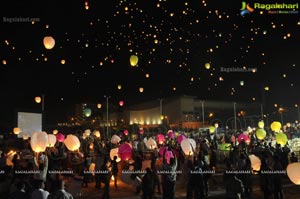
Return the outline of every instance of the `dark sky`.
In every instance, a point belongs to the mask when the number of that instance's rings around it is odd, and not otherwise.
[[[53,121],[61,121],[74,112],[74,104],[82,102],[105,103],[104,94],[111,95],[111,103],[118,104],[118,100],[124,100],[126,106],[147,100],[181,95],[185,94],[197,96],[203,99],[210,99],[240,101],[262,101],[262,93],[266,94],[266,101],[271,107],[275,103],[288,107],[300,102],[300,60],[300,23],[299,14],[269,14],[265,10],[261,15],[258,9],[244,16],[240,16],[241,1],[231,0],[222,1],[218,0],[197,1],[187,0],[145,0],[135,1],[103,0],[85,1],[81,0],[63,1],[52,0],[38,1],[9,0],[1,2],[0,51],[0,85],[1,111],[0,120],[11,123],[15,109],[26,109],[39,110],[40,106],[34,103],[34,96],[45,94],[45,107]],[[43,41],[44,36],[52,36],[55,40],[55,47],[51,50],[44,49]],[[28,18],[38,18],[36,23],[26,22],[6,22],[6,18]],[[135,68],[129,64],[130,55],[137,55],[140,60]],[[244,68],[249,72],[224,72],[221,68]],[[277,2],[293,3],[298,1],[275,1]],[[276,3],[274,1],[261,1],[256,2]],[[210,69],[205,68],[206,63],[210,63]],[[139,92],[140,87],[144,87],[144,93]],[[61,59],[65,59],[65,64],[61,64]],[[269,91],[263,90],[268,85]],[[85,10],[85,4],[90,8]],[[253,3],[249,1],[251,8]]]

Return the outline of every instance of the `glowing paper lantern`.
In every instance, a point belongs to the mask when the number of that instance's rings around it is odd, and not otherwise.
[[[291,150],[294,151],[300,151],[300,138],[295,138],[293,139],[288,141],[288,145],[289,144]]]
[[[294,162],[296,163],[292,163],[287,166],[287,174],[289,178],[294,184],[299,185],[300,185],[300,163],[298,162]]]
[[[205,67],[206,69],[210,69],[211,65],[210,67],[210,63],[205,63]]]
[[[80,142],[77,136],[70,134],[66,136],[68,137],[64,140],[64,143],[68,149],[68,150],[73,151],[78,150],[80,146]]]
[[[55,41],[53,37],[51,36],[45,36],[43,40],[44,47],[49,50],[53,48],[55,45]]]
[[[23,140],[28,140],[29,138],[29,137],[28,133],[24,133],[22,137],[23,137]]]
[[[96,167],[95,163],[91,163],[89,167],[89,171],[91,172],[94,177],[95,174],[95,165]]]
[[[117,135],[113,135],[111,138],[111,143],[116,144],[118,144],[121,140],[121,138]]]
[[[262,129],[264,128],[264,122],[263,121],[259,121],[258,123],[258,127]]]
[[[65,137],[62,133],[58,133],[56,136],[56,140],[59,142],[64,142],[65,138]]]
[[[86,117],[90,117],[92,113],[91,109],[90,108],[86,108],[86,110],[85,108],[83,112]]]
[[[250,138],[245,134],[243,134],[243,133],[238,136],[238,140],[239,144],[243,139],[245,141],[243,142],[249,143],[250,142]]]
[[[123,106],[124,105],[124,101],[120,100],[122,101],[119,101],[119,106]]]
[[[177,137],[177,141],[180,145],[181,143],[185,138],[186,140],[186,137],[182,134],[181,134]]]
[[[132,154],[132,150],[131,146],[127,143],[123,143],[125,144],[121,144],[119,147],[119,149],[118,154],[121,159],[126,161],[130,159]]]
[[[135,66],[138,64],[138,56],[134,55],[131,55],[130,58],[130,65],[134,67]]]
[[[215,127],[214,126],[210,126],[209,129],[209,131],[212,135],[215,131]]]
[[[97,130],[95,131],[93,132],[95,133],[93,133],[95,137],[100,138],[101,136],[100,132]]]
[[[84,135],[89,136],[90,136],[91,132],[91,130],[90,129],[86,129],[84,133]]]
[[[129,133],[128,130],[125,129],[123,132],[126,137]]]
[[[285,146],[288,141],[288,139],[286,135],[287,134],[281,133],[277,133],[276,136],[276,142],[282,146]]]
[[[114,148],[110,150],[110,156],[111,160],[114,160],[114,156],[118,156],[117,157],[116,161],[119,162],[121,161],[121,159],[118,155],[119,148],[118,150],[118,148]]]
[[[251,162],[252,169],[255,171],[260,171],[261,165],[261,160],[256,156],[252,154],[248,156],[250,157],[249,158]]]
[[[31,137],[31,138],[30,142],[32,150],[35,152],[40,153],[38,152],[43,152],[45,151],[48,144],[48,136],[46,132],[34,132]]]
[[[174,139],[175,137],[175,133],[171,130],[168,131],[168,136],[170,139]]]
[[[152,149],[157,148],[157,144],[155,140],[151,137],[145,142],[145,144],[148,149]]]
[[[271,130],[275,132],[279,132],[281,128],[281,123],[277,121],[273,121],[275,122],[272,122],[270,128],[271,126]]]
[[[141,129],[140,127],[139,132],[142,136],[144,133],[144,129],[142,128]]]
[[[41,97],[37,96],[35,98],[35,102],[37,103],[41,103]]]
[[[156,137],[157,140],[159,144],[163,144],[165,140],[165,136],[162,134],[158,134]]]
[[[13,133],[16,135],[18,135],[21,131],[21,129],[17,127],[13,129]]]
[[[231,144],[229,143],[224,143],[220,145],[220,150],[225,151],[230,151]]]
[[[102,106],[102,104],[98,103],[97,106],[97,107],[99,110]]]
[[[53,130],[53,134],[55,135],[58,134],[58,130],[54,129],[56,130]]]
[[[196,144],[195,140],[189,138],[187,139],[182,140],[182,142],[180,143],[182,150],[183,151],[185,155],[193,155],[194,152],[196,148]]]
[[[144,92],[144,88],[142,87],[140,87],[139,90],[140,93],[143,93]]]
[[[257,128],[256,135],[257,139],[262,140],[266,137],[266,131],[264,129],[260,128],[258,130]]]
[[[48,134],[48,143],[47,147],[54,147],[56,142],[56,136],[52,134]]]

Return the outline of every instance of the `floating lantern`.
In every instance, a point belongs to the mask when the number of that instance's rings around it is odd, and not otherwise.
[[[299,185],[300,185],[300,163],[298,162],[294,162],[296,163],[292,163],[287,166],[287,174],[289,178],[294,184]]]
[[[54,147],[56,142],[56,136],[52,134],[48,134],[48,143],[47,147]]]
[[[90,108],[86,108],[86,110],[85,108],[83,112],[86,117],[90,117],[92,113],[91,109]]]
[[[117,135],[113,135],[111,138],[111,143],[116,144],[118,144],[121,140],[121,138]]]
[[[144,92],[144,88],[142,87],[140,87],[139,90],[140,93],[143,93]]]
[[[43,40],[44,47],[49,50],[53,48],[55,45],[55,41],[53,37],[51,36],[45,36]]]
[[[144,129],[142,128],[141,129],[140,127],[139,132],[142,136],[144,133]]]
[[[128,130],[125,129],[123,132],[126,137],[129,133]]]
[[[66,136],[68,137],[64,140],[64,143],[68,149],[68,150],[73,151],[78,150],[80,146],[80,142],[77,136],[70,134]]]
[[[243,133],[238,136],[238,141],[239,143],[243,141],[241,140],[244,140],[244,142],[249,143],[250,142],[250,138],[245,134],[244,135]]]
[[[186,140],[186,137],[182,134],[181,134],[177,137],[177,141],[180,145],[181,143],[185,138]]]
[[[58,134],[58,130],[54,129],[56,130],[53,130],[53,134],[55,135]]]
[[[162,134],[158,134],[156,137],[157,140],[159,144],[163,144],[165,140],[165,136]]]
[[[120,90],[122,89],[122,85],[117,85],[117,89]]]
[[[230,151],[231,145],[230,143],[224,143],[220,145],[220,150],[223,151]]]
[[[171,130],[168,131],[168,136],[170,139],[174,139],[175,137],[175,133]]]
[[[90,129],[86,129],[84,133],[86,136],[90,136],[91,132],[91,130]]]
[[[276,142],[282,146],[285,146],[288,141],[287,135],[283,133],[277,133],[276,136]]]
[[[65,138],[65,137],[62,133],[58,133],[56,136],[56,140],[59,142],[64,142]]]
[[[277,121],[273,121],[275,122],[272,122],[270,128],[271,126],[271,130],[275,132],[279,132],[281,128],[281,123]]]
[[[182,150],[183,151],[185,155],[193,155],[194,152],[196,148],[196,142],[192,139],[188,138],[188,139],[181,140],[183,141],[180,143]]]
[[[257,139],[262,140],[266,137],[266,131],[264,129],[260,128],[261,129],[257,129],[256,134]]]
[[[259,121],[258,123],[258,127],[262,129],[264,128],[264,121]]]
[[[251,164],[253,170],[256,171],[260,171],[261,165],[261,160],[256,156],[252,154],[250,155],[249,156],[249,157]]]
[[[151,137],[145,142],[146,147],[149,149],[153,149],[157,148],[157,144],[155,140]]]
[[[127,143],[123,144],[122,143],[119,147],[119,149],[118,154],[121,159],[126,161],[130,159],[132,154],[132,150],[131,146]]]
[[[24,133],[22,137],[23,137],[23,140],[28,140],[29,138],[29,137],[28,133]]]
[[[211,65],[210,67],[210,63],[205,63],[205,67],[206,69],[210,69]]]
[[[123,106],[124,105],[124,101],[120,100],[122,101],[119,101],[119,106]]]
[[[215,131],[215,127],[214,126],[210,126],[209,129],[210,134],[213,134]]]
[[[101,136],[100,132],[97,130],[95,130],[94,133],[93,133],[96,138],[100,138]]]
[[[38,152],[43,152],[45,151],[47,146],[48,146],[48,136],[46,132],[34,132],[31,137],[30,143],[31,145],[32,150],[35,152],[40,153]]]
[[[101,109],[102,105],[103,104],[98,103],[97,106],[98,109]]]
[[[118,148],[114,148],[110,150],[110,156],[111,160],[114,160],[114,156],[117,156],[116,162],[120,162],[121,160],[121,159],[118,155],[119,148],[118,150]]]
[[[131,55],[130,58],[130,65],[134,67],[135,66],[138,64],[138,56],[134,55]]]
[[[13,133],[16,135],[18,135],[21,131],[21,129],[17,127],[13,129]]]
[[[36,104],[37,103],[41,103],[41,99],[42,100],[40,96],[36,96],[35,99]]]

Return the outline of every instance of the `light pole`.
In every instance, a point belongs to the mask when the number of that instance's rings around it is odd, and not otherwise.
[[[204,123],[205,119],[204,112],[204,101],[201,102],[202,108],[202,127],[204,130]]]
[[[300,121],[300,112],[299,105],[297,104],[295,104],[296,109],[297,107],[298,119],[298,124]]]
[[[236,135],[237,131],[236,133],[237,129],[237,124],[236,111],[236,102],[233,103],[234,107],[234,132]]]
[[[108,127],[109,123],[109,111],[108,113],[109,109],[109,102],[108,104],[110,96],[104,95],[104,96],[106,99],[106,125],[107,129],[106,134],[108,140],[109,130],[109,125]]]

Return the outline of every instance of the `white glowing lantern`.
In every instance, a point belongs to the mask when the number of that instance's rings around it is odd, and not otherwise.
[[[248,156],[250,157],[249,158],[251,162],[252,169],[255,171],[260,171],[261,165],[261,160],[256,156],[252,154]]]
[[[80,146],[80,142],[77,136],[70,134],[66,136],[68,137],[64,140],[64,143],[68,149],[68,150],[73,151],[78,150]]]
[[[42,100],[40,96],[36,96],[35,99],[36,104],[37,103],[41,103]]]
[[[29,134],[27,133],[23,133],[23,137],[22,135],[23,139],[24,140],[28,140],[29,138]]]
[[[100,138],[101,136],[100,132],[97,130],[95,131],[93,132],[95,133],[93,133],[95,137]]]
[[[43,152],[45,151],[47,146],[48,146],[48,134],[45,132],[34,132],[31,137],[31,142],[30,140],[31,147],[33,151],[39,153],[39,152]]]
[[[157,144],[155,140],[151,137],[145,142],[146,147],[149,149],[153,149],[157,148]]]
[[[17,127],[13,129],[13,133],[16,135],[18,135],[21,131],[21,129]]]
[[[43,40],[44,47],[49,50],[53,48],[55,45],[55,41],[53,37],[51,36],[45,36]]]
[[[185,155],[193,155],[194,152],[196,148],[196,144],[195,140],[189,138],[187,139],[182,140],[180,146],[181,144],[182,151],[183,151]]]
[[[111,138],[111,143],[116,144],[120,142],[121,140],[121,138],[117,135],[113,135]]]
[[[294,184],[299,185],[300,185],[300,163],[298,162],[294,162],[296,163],[292,163],[287,166],[287,174],[289,178]]]
[[[48,147],[54,147],[56,142],[56,136],[53,134],[48,134]]]
[[[54,136],[55,135],[58,134],[58,130],[56,129],[54,130],[53,131]]]
[[[121,159],[118,155],[118,148],[114,148],[110,150],[110,156],[111,160],[114,160],[114,156],[117,156],[116,162],[120,162],[121,160]]]
[[[90,136],[91,132],[91,130],[90,129],[86,129],[84,133],[86,136]]]

